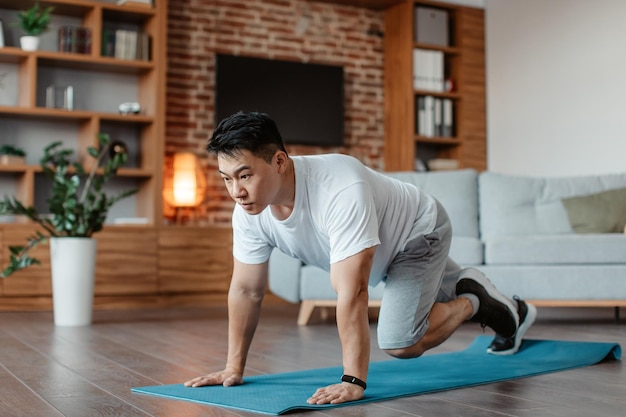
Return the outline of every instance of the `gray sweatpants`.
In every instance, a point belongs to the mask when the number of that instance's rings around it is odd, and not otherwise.
[[[418,236],[409,241],[403,251],[397,255],[388,269],[378,322],[378,344],[381,349],[394,349],[408,347],[418,342],[428,330],[429,322],[428,318],[434,302],[446,302],[456,299],[456,283],[462,276],[470,276],[483,273],[473,268],[462,268],[449,258],[452,230],[449,218],[441,204],[437,203],[438,214],[435,228],[431,233]]]

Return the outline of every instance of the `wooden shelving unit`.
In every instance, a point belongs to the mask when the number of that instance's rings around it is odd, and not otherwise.
[[[385,167],[386,171],[415,170],[418,157],[424,162],[436,158],[452,159],[458,161],[460,168],[473,168],[481,171],[486,169],[486,114],[485,89],[484,10],[431,1],[417,1],[411,0],[390,6],[385,12],[385,34],[384,38],[385,58]],[[452,100],[454,107],[454,133],[452,137],[421,136],[416,133],[417,114],[416,97],[427,95]],[[446,78],[454,80],[455,90],[448,92],[436,92],[415,89],[413,83],[413,51],[417,49],[441,51],[444,56]],[[450,45],[442,46],[415,42],[415,9],[418,5],[447,11]]]
[[[129,163],[119,171],[111,186],[116,189],[138,188],[138,194],[112,207],[122,206],[108,220],[118,217],[139,217],[148,219],[148,225],[110,225],[94,236],[98,241],[98,262],[96,276],[96,305],[108,307],[150,305],[159,300],[158,263],[158,238],[162,222],[162,175],[164,152],[166,67],[167,0],[155,0],[152,7],[117,5],[115,1],[79,0],[40,0],[41,6],[54,6],[50,32],[46,34],[48,41],[38,51],[26,52],[17,45],[19,30],[10,26],[18,11],[30,7],[35,1],[0,0],[0,17],[3,21],[8,45],[0,48],[0,73],[8,74],[0,94],[13,94],[0,100],[1,143],[16,145],[27,151],[26,164],[0,166],[0,193],[11,195],[45,213],[48,184],[38,163],[45,147],[53,141],[60,140],[75,151],[76,158],[89,168],[90,159],[86,153],[87,146],[97,146],[97,134],[102,132],[111,134],[112,140],[121,140],[129,147]],[[28,268],[0,282],[0,304],[3,310],[28,309],[49,309],[51,304],[49,249],[43,245],[33,254],[42,261],[42,265]],[[152,39],[149,60],[125,60],[102,55],[102,34],[105,29],[112,30],[117,28],[148,33]],[[63,25],[82,26],[91,30],[91,51],[87,54],[60,52],[53,41],[56,29]],[[0,223],[0,264],[7,265],[9,245],[23,245],[35,229],[35,225],[23,219],[8,223]],[[74,86],[75,110],[68,110],[45,107],[45,90],[47,85],[69,83]],[[127,101],[140,102],[142,109],[139,115],[120,115],[118,105]]]
[[[51,27],[67,24],[89,28],[91,32],[91,51],[87,54],[60,52],[55,47],[31,52],[23,51],[14,44],[0,48],[0,63],[7,64],[17,82],[16,93],[12,103],[0,105],[0,121],[13,135],[5,137],[3,141],[37,152],[50,143],[48,124],[60,127],[60,131],[74,133],[66,135],[67,143],[72,145],[79,160],[88,166],[91,160],[86,153],[87,147],[96,145],[98,132],[109,133],[114,141],[120,137],[133,151],[129,165],[120,171],[121,186],[140,189],[133,203],[135,211],[123,213],[125,217],[145,217],[153,226],[161,223],[162,215],[161,193],[164,140],[164,116],[166,56],[165,45],[167,2],[159,0],[151,7],[117,5],[110,2],[90,0],[48,0],[39,2],[45,7],[54,7]],[[105,28],[118,28],[147,32],[152,37],[150,60],[125,60],[102,56],[102,34]],[[2,185],[11,184],[7,177],[17,178],[18,187],[13,190],[19,199],[40,209],[34,196],[46,193],[38,178],[40,172],[37,156],[28,157],[26,167],[14,166],[0,168]],[[65,83],[69,81],[77,83],[74,89],[76,108],[70,111],[45,107],[45,89],[48,84]],[[0,0],[0,9],[4,16],[11,16],[35,2]],[[122,101],[138,101],[142,107],[140,115],[120,115],[116,109]],[[108,94],[110,87],[118,83],[122,86]],[[119,97],[119,90],[125,90],[126,97]]]

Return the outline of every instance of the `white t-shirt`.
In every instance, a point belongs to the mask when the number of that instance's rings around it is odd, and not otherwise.
[[[434,229],[437,213],[435,200],[414,186],[391,178],[367,167],[353,157],[337,154],[292,157],[295,171],[295,198],[293,211],[287,219],[281,221],[274,217],[269,206],[257,215],[249,215],[237,204],[234,210],[232,222],[233,228],[233,255],[242,263],[257,264],[267,261],[274,247],[304,262],[329,271],[330,265],[358,253],[367,248],[377,246],[369,281],[370,285],[375,285],[385,277],[387,269],[396,254],[401,251],[410,235],[427,234]]]

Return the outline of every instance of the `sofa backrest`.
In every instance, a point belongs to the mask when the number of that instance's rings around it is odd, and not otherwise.
[[[447,211],[451,221],[454,236],[479,237],[478,214],[478,175],[475,170],[465,169],[464,170],[420,172],[390,172],[384,173],[392,177],[413,184],[425,192],[437,198]]]
[[[481,238],[486,239],[497,236],[544,235],[573,233],[562,199],[577,196],[593,194],[608,190],[626,187],[626,174],[612,174],[592,176],[548,177],[517,176],[490,172],[484,172],[479,175],[479,209]]]

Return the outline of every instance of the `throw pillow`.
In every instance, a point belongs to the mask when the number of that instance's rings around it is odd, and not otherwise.
[[[568,215],[572,229],[577,233],[623,233],[626,223],[626,188],[614,189],[590,195],[572,197],[562,200]]]

